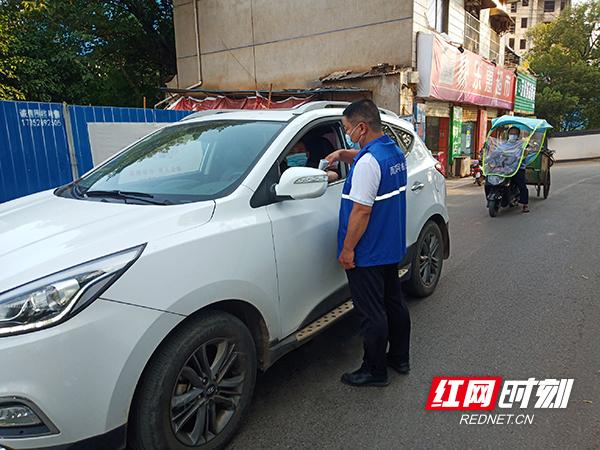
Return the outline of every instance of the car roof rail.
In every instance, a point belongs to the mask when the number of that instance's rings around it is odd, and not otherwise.
[[[209,110],[204,110],[193,113],[181,119],[180,118],[180,122],[201,117],[219,114],[231,112],[235,112],[242,111],[239,109],[213,109]]]
[[[299,115],[304,113],[310,111],[327,108],[344,108],[350,104],[349,102],[341,101],[312,101],[300,105],[293,108],[294,114]]]
[[[330,108],[344,108],[351,104],[350,102],[342,101],[312,101],[293,108],[294,114],[299,115],[311,111],[319,109]],[[397,114],[390,110],[383,108],[378,107],[380,114],[383,114],[391,116],[395,118],[399,118],[398,114]]]
[[[312,101],[295,107],[290,109],[278,109],[282,111],[292,111],[294,115],[300,115],[310,111],[328,108],[346,108],[351,102],[341,101]],[[181,119],[180,122],[207,116],[231,112],[247,111],[240,109],[212,109],[210,110],[204,110],[193,113]],[[380,114],[384,114],[395,118],[399,118],[399,115],[390,110],[383,108],[379,108]]]

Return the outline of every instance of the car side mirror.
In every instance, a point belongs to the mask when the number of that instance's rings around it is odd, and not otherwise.
[[[320,197],[326,191],[328,184],[328,178],[326,172],[315,168],[299,167],[291,167],[284,171],[278,183],[273,186],[273,190],[276,197],[280,198],[303,199]]]

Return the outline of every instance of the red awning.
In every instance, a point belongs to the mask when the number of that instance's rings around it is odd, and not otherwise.
[[[313,96],[301,98],[295,97],[290,97],[286,99],[277,101],[271,100],[260,95],[257,95],[238,99],[223,96],[213,96],[202,99],[190,97],[181,97],[166,109],[175,110],[200,111],[204,110],[223,109],[247,109],[251,110],[262,109],[289,109],[303,104],[313,100]]]

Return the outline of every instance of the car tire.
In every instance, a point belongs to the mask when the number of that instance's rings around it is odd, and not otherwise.
[[[155,353],[144,371],[134,398],[128,427],[130,448],[137,450],[153,450],[157,449],[184,450],[196,449],[207,450],[219,449],[225,446],[233,436],[251,400],[256,380],[257,362],[255,345],[251,334],[246,326],[235,316],[222,312],[210,311],[205,314],[188,322],[173,332]]]
[[[434,292],[441,275],[443,265],[444,245],[442,234],[438,224],[432,221],[428,221],[422,229],[416,244],[411,263],[411,274],[408,280],[403,283],[404,290],[411,296],[421,298],[427,297]]]

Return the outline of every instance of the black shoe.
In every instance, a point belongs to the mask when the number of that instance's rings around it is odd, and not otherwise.
[[[403,362],[399,362],[392,359],[388,357],[387,360],[387,365],[393,369],[398,373],[402,375],[407,375],[410,371],[410,365],[408,361]]]
[[[359,387],[368,386],[372,386],[383,387],[389,385],[389,383],[387,375],[381,376],[376,376],[372,374],[366,369],[361,367],[361,368],[353,372],[349,373],[344,373],[341,378],[341,382],[348,385],[353,386]]]

